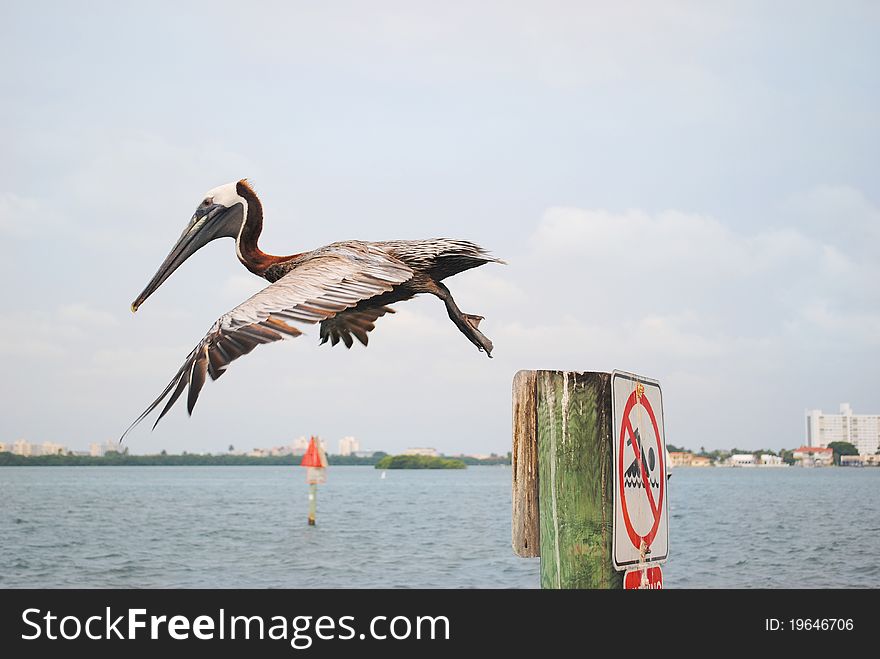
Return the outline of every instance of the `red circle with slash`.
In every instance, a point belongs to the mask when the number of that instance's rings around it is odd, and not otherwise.
[[[642,540],[649,548],[657,533],[662,515],[665,487],[665,475],[664,454],[660,439],[660,435],[654,412],[648,399],[643,393],[640,397],[635,389],[628,398],[623,412],[619,438],[618,480],[619,484],[621,508],[628,536],[635,549],[640,549]],[[625,442],[628,436],[630,438],[637,463],[640,467],[641,475],[653,519],[653,524],[648,534],[642,536],[634,529],[627,507],[627,500],[624,493],[624,480],[623,457]],[[655,503],[654,497],[631,422],[629,418],[630,413],[636,405],[641,405],[646,411],[652,425],[658,452],[658,459],[660,470],[660,489],[658,499]]]

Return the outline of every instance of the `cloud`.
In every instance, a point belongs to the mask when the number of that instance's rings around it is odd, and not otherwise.
[[[799,223],[828,244],[852,252],[857,258],[871,258],[876,262],[876,249],[880,241],[880,209],[875,205],[858,189],[845,185],[826,185],[817,186],[805,192],[793,196],[782,204],[782,210],[792,219],[797,219]]]
[[[649,312],[662,314],[695,309],[730,324],[759,312],[773,317],[796,315],[807,299],[822,297],[832,309],[837,302],[880,298],[861,284],[880,274],[876,260],[864,260],[855,245],[829,243],[826,236],[804,224],[766,228],[752,233],[737,232],[714,217],[672,210],[653,214],[638,210],[619,212],[558,207],[547,210],[532,237],[533,256],[548,269],[552,262],[554,276],[563,283],[575,277],[585,297],[614,308],[625,319]],[[875,209],[868,208],[856,225],[864,232],[871,231]],[[577,273],[589,269],[591,277]],[[548,282],[547,290],[553,292],[554,284]],[[744,308],[752,312],[742,317]]]
[[[735,240],[730,230],[714,218],[672,210],[653,215],[641,210],[630,210],[618,213],[601,210],[555,207],[545,212],[532,239],[538,255],[551,259],[567,256],[613,268],[612,276],[626,273],[667,270],[670,263],[714,271],[736,271],[745,264],[745,246],[742,241]]]
[[[731,228],[743,224],[677,209],[658,212],[554,207],[546,210],[530,237],[528,251],[510,271],[528,304],[523,318],[507,318],[494,338],[506,353],[515,353],[518,367],[602,370],[621,368],[660,378],[670,399],[670,420],[683,444],[713,446],[794,444],[800,442],[797,417],[775,418],[767,407],[768,396],[785,409],[802,409],[823,396],[843,400],[868,384],[869,376],[848,366],[879,357],[880,320],[877,289],[865,283],[880,280],[876,259],[864,258],[859,244],[839,240],[806,217],[830,199],[822,187],[802,211],[779,213],[778,222],[750,232]],[[876,210],[859,192],[833,193],[831,208],[851,208],[852,232],[864,235],[873,230]],[[720,428],[708,411],[724,400],[735,401],[736,409],[754,412]],[[847,379],[830,382],[823,379],[835,361],[834,371]]]
[[[609,268],[608,273],[612,280],[622,277],[632,284],[631,275],[667,278],[675,277],[682,283],[692,279],[698,272],[702,281],[763,274],[791,261],[814,257],[818,245],[796,230],[789,228],[764,230],[753,234],[740,234],[715,217],[675,210],[668,210],[653,214],[640,210],[619,212],[563,207],[553,207],[545,212],[532,238],[536,254],[546,260],[567,256]]]

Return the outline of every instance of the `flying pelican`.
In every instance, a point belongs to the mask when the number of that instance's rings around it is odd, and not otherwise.
[[[489,262],[505,263],[474,243],[462,240],[442,239],[376,242],[352,241],[336,242],[309,252],[277,257],[260,251],[257,242],[262,230],[263,216],[261,201],[245,178],[210,190],[198,206],[189,223],[152,279],[130,307],[134,313],[185,260],[208,243],[220,237],[234,237],[237,257],[249,271],[268,280],[271,284],[218,319],[190,354],[164,391],[127,429],[120,440],[170,395],[153,428],[188,387],[187,408],[190,415],[208,375],[215,381],[233,360],[252,351],[258,345],[302,334],[293,324],[320,324],[320,342],[343,343],[350,349],[355,337],[365,346],[376,319],[394,312],[388,305],[409,299],[420,293],[430,293],[444,301],[451,322],[480,350],[490,356],[494,344],[477,329],[483,317],[461,312],[442,279]]]

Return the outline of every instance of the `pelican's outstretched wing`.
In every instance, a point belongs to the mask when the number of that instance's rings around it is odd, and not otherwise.
[[[191,413],[208,374],[215,381],[233,360],[252,351],[258,345],[300,335],[301,331],[290,323],[311,324],[329,319],[367,299],[389,291],[414,276],[412,270],[380,248],[368,243],[349,242],[329,246],[304,255],[290,272],[217,320],[211,329],[188,356],[180,369],[162,393],[129,427],[119,440],[148,415],[170,394],[168,401],[156,421],[153,428],[174,404],[188,385],[187,409]],[[347,322],[341,322],[333,329],[327,329],[331,337],[337,333],[348,345],[351,332],[365,343],[366,331],[372,328],[372,321],[391,310],[383,306],[370,310],[353,313]]]

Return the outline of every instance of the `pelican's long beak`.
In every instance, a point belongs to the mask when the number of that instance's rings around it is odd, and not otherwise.
[[[237,204],[229,208],[218,204],[213,204],[205,208],[200,208],[193,216],[190,222],[157,271],[145,288],[131,305],[132,312],[136,312],[146,299],[183,263],[198,250],[216,238],[231,236],[236,236],[242,220],[242,206]]]

